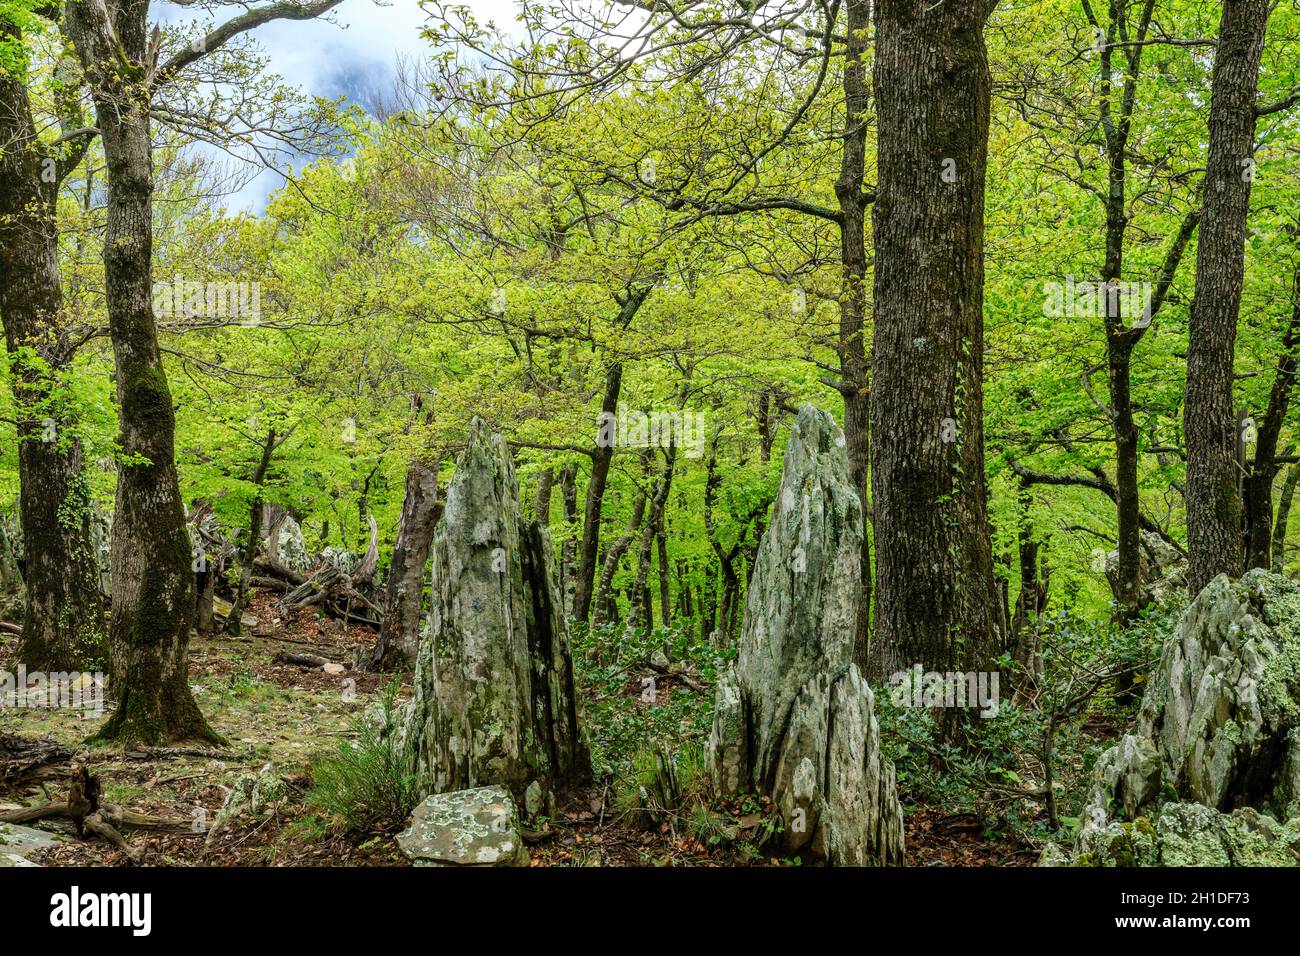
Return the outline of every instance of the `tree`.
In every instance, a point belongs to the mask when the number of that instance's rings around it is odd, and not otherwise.
[[[995,3],[933,4],[918,0],[882,0],[876,4],[875,90],[878,122],[878,182],[873,210],[875,332],[872,352],[871,453],[877,577],[875,626],[871,658],[875,678],[886,677],[919,661],[927,669],[982,669],[1000,650],[1006,627],[994,580],[984,469],[983,370],[984,197],[990,105],[990,79],[983,29]]]
[[[201,714],[188,687],[187,648],[196,599],[191,550],[178,483],[174,453],[175,419],[171,393],[162,363],[153,308],[153,167],[150,109],[159,85],[238,35],[276,18],[311,19],[331,9],[339,0],[322,0],[306,6],[282,2],[244,12],[160,64],[158,45],[149,38],[148,3],[141,0],[73,0],[67,5],[66,20],[92,95],[108,168],[108,208],[104,252],[107,306],[116,370],[122,453],[113,526],[111,648],[118,707],[101,730],[103,738],[152,743],[188,737],[218,739]]]
[[[108,644],[98,583],[97,557],[91,538],[90,499],[84,469],[84,452],[72,403],[67,400],[66,382],[74,352],[84,339],[66,320],[57,248],[56,208],[61,184],[82,160],[94,137],[79,115],[76,88],[59,90],[59,138],[52,143],[39,138],[27,89],[32,73],[16,8],[0,14],[0,186],[0,310],[8,352],[16,379],[21,522],[26,560],[26,604],[18,658],[32,670],[65,671],[105,667]],[[59,11],[42,6],[35,13],[57,17]]]
[[[1250,205],[1259,69],[1270,8],[1269,0],[1224,0],[1215,55],[1209,121],[1209,146],[1204,193],[1205,198],[1197,251],[1196,288],[1189,327],[1186,398],[1184,419],[1187,442],[1188,589],[1194,595],[1219,574],[1239,575],[1243,569],[1241,482],[1243,437],[1233,406],[1233,375],[1238,316],[1243,285],[1245,229]]]

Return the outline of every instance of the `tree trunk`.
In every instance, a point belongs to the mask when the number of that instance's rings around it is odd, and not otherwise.
[[[69,163],[41,150],[22,76],[0,71],[0,253],[0,310],[11,366],[17,423],[20,514],[25,556],[26,607],[16,659],[30,669],[48,672],[103,669],[108,666],[108,641],[98,584],[96,552],[91,535],[91,508],[82,452],[71,415],[57,390],[73,354],[63,324],[63,302],[56,246],[55,200],[59,183]],[[23,42],[17,26],[0,20],[0,34],[7,42]],[[33,362],[24,357],[33,354],[41,361]]]
[[[438,466],[416,458],[408,467],[402,508],[387,582],[384,618],[371,665],[374,670],[386,670],[404,666],[414,666],[419,647],[420,625],[426,568],[440,509],[438,502]]]
[[[113,4],[112,24],[105,6],[80,0],[67,6],[65,16],[91,87],[108,170],[107,226],[104,241],[107,310],[115,362],[120,423],[119,441],[126,460],[119,471],[112,539],[112,608],[110,635],[117,708],[99,735],[124,742],[154,744],[185,738],[219,739],[202,716],[189,690],[187,649],[196,600],[194,574],[174,458],[174,408],[160,354],[152,305],[152,167],[147,22],[148,3]]]
[[[835,188],[841,214],[841,254],[842,284],[839,308],[840,314],[839,347],[841,374],[840,388],[845,405],[844,430],[851,480],[861,500],[865,515],[868,506],[870,402],[864,327],[866,304],[866,264],[865,229],[868,201],[864,186],[867,132],[866,117],[870,96],[867,74],[868,41],[871,13],[870,0],[846,0],[846,57],[842,82],[846,114],[839,176]],[[859,604],[853,648],[853,661],[866,670],[870,629],[872,576],[870,534],[863,534],[861,544],[861,584],[864,599]]]
[[[1134,420],[1131,390],[1131,360],[1133,343],[1108,331],[1108,381],[1113,413],[1112,425],[1116,454],[1116,500],[1118,543],[1118,560],[1114,591],[1118,619],[1122,622],[1131,621],[1141,608],[1140,551],[1140,501],[1138,480],[1139,434]]]
[[[1027,681],[1032,683],[1042,676],[1041,631],[1041,617],[1047,606],[1049,579],[1047,563],[1042,557],[1040,544],[1035,537],[1030,515],[1032,496],[1027,483],[1022,481],[1019,496],[1021,523],[1018,535],[1018,551],[1020,578],[1020,586],[1014,612],[1011,619],[1011,650]]]
[[[242,629],[241,617],[247,602],[249,585],[260,543],[264,512],[262,489],[277,443],[276,431],[272,427],[267,433],[253,477],[254,499],[250,507],[249,530],[243,558],[239,582],[231,610],[226,622],[225,632],[238,637]],[[278,560],[277,556],[271,551],[272,558]]]
[[[984,193],[991,82],[982,32],[990,3],[935,4],[926,0],[880,0],[876,6],[877,45],[874,74],[878,119],[878,188],[873,215],[875,246],[874,298],[875,320],[871,389],[872,481],[877,570],[875,629],[871,659],[874,677],[882,678],[920,662],[926,670],[982,670],[998,652],[1005,629],[995,586],[986,499],[982,413]]]
[[[577,529],[579,520],[577,502],[576,467],[570,464],[560,472],[560,482],[565,520],[568,530],[561,548],[560,561],[560,588],[566,616],[572,616],[573,612],[577,570],[577,548],[578,542],[574,534]]]
[[[670,627],[672,616],[671,609],[669,560],[666,542],[666,536],[663,531],[663,523],[661,520],[659,532],[656,539],[657,543],[658,582],[661,624],[665,628]]]
[[[1282,349],[1263,421],[1259,425],[1252,469],[1244,479],[1243,498],[1246,525],[1245,538],[1247,568],[1266,568],[1270,566],[1270,543],[1273,522],[1272,488],[1279,466],[1276,458],[1279,440],[1289,406],[1292,383],[1297,371],[1296,347],[1300,342],[1300,260],[1294,270],[1292,293],[1292,312],[1282,339]]]
[[[627,528],[623,534],[611,544],[605,556],[605,560],[596,601],[597,608],[594,623],[600,624],[612,621],[617,611],[615,604],[616,599],[612,585],[617,566],[635,538],[640,527],[646,510],[646,495],[638,492]]]
[[[656,541],[662,533],[667,500],[672,485],[676,454],[675,441],[665,452],[666,459],[662,476],[657,484],[650,505],[650,512],[642,532],[637,574],[633,588],[633,593],[639,602],[630,609],[629,620],[643,626],[649,631],[654,629],[654,613],[648,581]]]
[[[1238,457],[1241,439],[1233,403],[1233,373],[1237,322],[1243,282],[1245,231],[1251,188],[1258,74],[1270,4],[1268,0],[1224,0],[1214,64],[1209,121],[1209,146],[1196,269],[1196,287],[1189,320],[1184,428],[1187,444],[1188,591],[1194,596],[1218,574],[1240,575],[1243,567],[1242,518]]]
[[[614,450],[612,442],[606,443],[597,440],[592,450],[592,475],[587,487],[581,545],[579,554],[571,616],[584,623],[590,615],[595,574],[598,562],[603,498]],[[623,369],[620,362],[615,361],[610,364],[606,372],[605,390],[602,403],[602,416],[616,415],[621,391]],[[650,286],[630,290],[621,303],[620,312],[615,324],[618,329],[626,329],[650,294]]]
[[[550,524],[550,515],[552,494],[555,477],[555,470],[548,468],[541,471],[539,475],[534,504],[534,516],[541,527],[548,528]]]
[[[572,614],[576,621],[587,621],[591,610],[592,590],[599,551],[600,529],[604,494],[614,449],[612,443],[602,445],[598,442],[592,452],[592,471],[586,490],[583,528],[576,575]],[[618,362],[611,364],[606,374],[606,384],[601,414],[616,415],[622,379],[622,366]]]
[[[1288,469],[1281,493],[1272,540],[1272,570],[1280,572],[1284,569],[1286,541],[1290,511],[1297,485],[1300,480],[1300,465],[1292,464]]]

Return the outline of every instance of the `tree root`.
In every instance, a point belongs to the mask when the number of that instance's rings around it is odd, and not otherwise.
[[[204,831],[200,826],[197,830],[190,819],[154,816],[129,810],[115,804],[99,803],[100,783],[84,765],[75,770],[66,800],[50,802],[44,805],[0,813],[0,822],[25,823],[48,818],[64,818],[72,821],[80,839],[89,832],[109,841],[136,864],[143,858],[143,848],[130,842],[121,831],[125,829],[134,829],[155,833],[199,835]]]

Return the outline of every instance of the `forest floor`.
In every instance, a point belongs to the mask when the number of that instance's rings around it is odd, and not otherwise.
[[[17,789],[0,784],[0,810],[36,805],[64,794],[74,763],[83,763],[103,782],[103,799],[134,811],[168,817],[212,821],[237,780],[269,764],[288,785],[288,795],[271,814],[255,821],[235,820],[209,841],[201,834],[127,834],[143,851],[143,865],[212,866],[383,866],[407,864],[394,842],[398,829],[340,836],[302,799],[311,785],[312,759],[337,749],[363,711],[389,692],[401,699],[410,693],[409,675],[399,688],[392,677],[353,671],[354,655],[374,643],[374,631],[319,619],[307,608],[292,622],[280,622],[272,596],[258,596],[250,609],[259,622],[240,636],[197,637],[191,644],[190,679],[199,707],[231,746],[220,758],[177,752],[162,756],[89,745],[85,741],[104,718],[64,709],[5,709],[0,728],[9,734],[54,740],[73,753],[66,762],[45,768],[42,781]],[[606,759],[603,779],[589,792],[570,796],[529,849],[533,865],[790,865],[762,849],[764,807],[738,806],[713,818],[718,825],[701,827],[683,815],[661,815],[657,823],[633,822]],[[628,741],[657,720],[699,740],[711,703],[708,686],[688,677],[656,676],[662,707],[644,700],[645,679],[633,664],[613,668],[613,681],[585,682],[588,710],[600,715],[598,733]],[[926,866],[1033,865],[1038,851],[991,831],[979,817],[931,807],[908,807],[905,820],[908,864]],[[76,839],[67,823],[49,819],[36,825],[67,837],[64,842],[31,855],[33,862],[49,865],[129,865],[126,855],[99,838]],[[344,674],[330,674],[272,660],[281,651],[310,653],[348,665]],[[0,645],[0,668],[13,649],[13,640]],[[726,839],[708,838],[708,832],[726,833]]]

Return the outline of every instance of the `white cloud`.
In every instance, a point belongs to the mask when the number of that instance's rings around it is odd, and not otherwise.
[[[326,21],[276,21],[259,28],[252,35],[269,58],[269,68],[281,76],[288,85],[300,88],[308,94],[332,98],[343,96],[363,103],[369,94],[389,88],[399,59],[424,56],[431,48],[420,32],[429,19],[416,0],[343,0]],[[260,209],[269,193],[281,185],[283,177],[265,170],[227,201],[230,208]],[[518,0],[463,0],[480,22],[492,20],[502,29],[510,29],[518,12]],[[181,23],[195,20],[192,10],[162,2],[154,4],[154,18],[166,23]],[[240,12],[240,6],[217,10],[216,22],[222,22]]]

